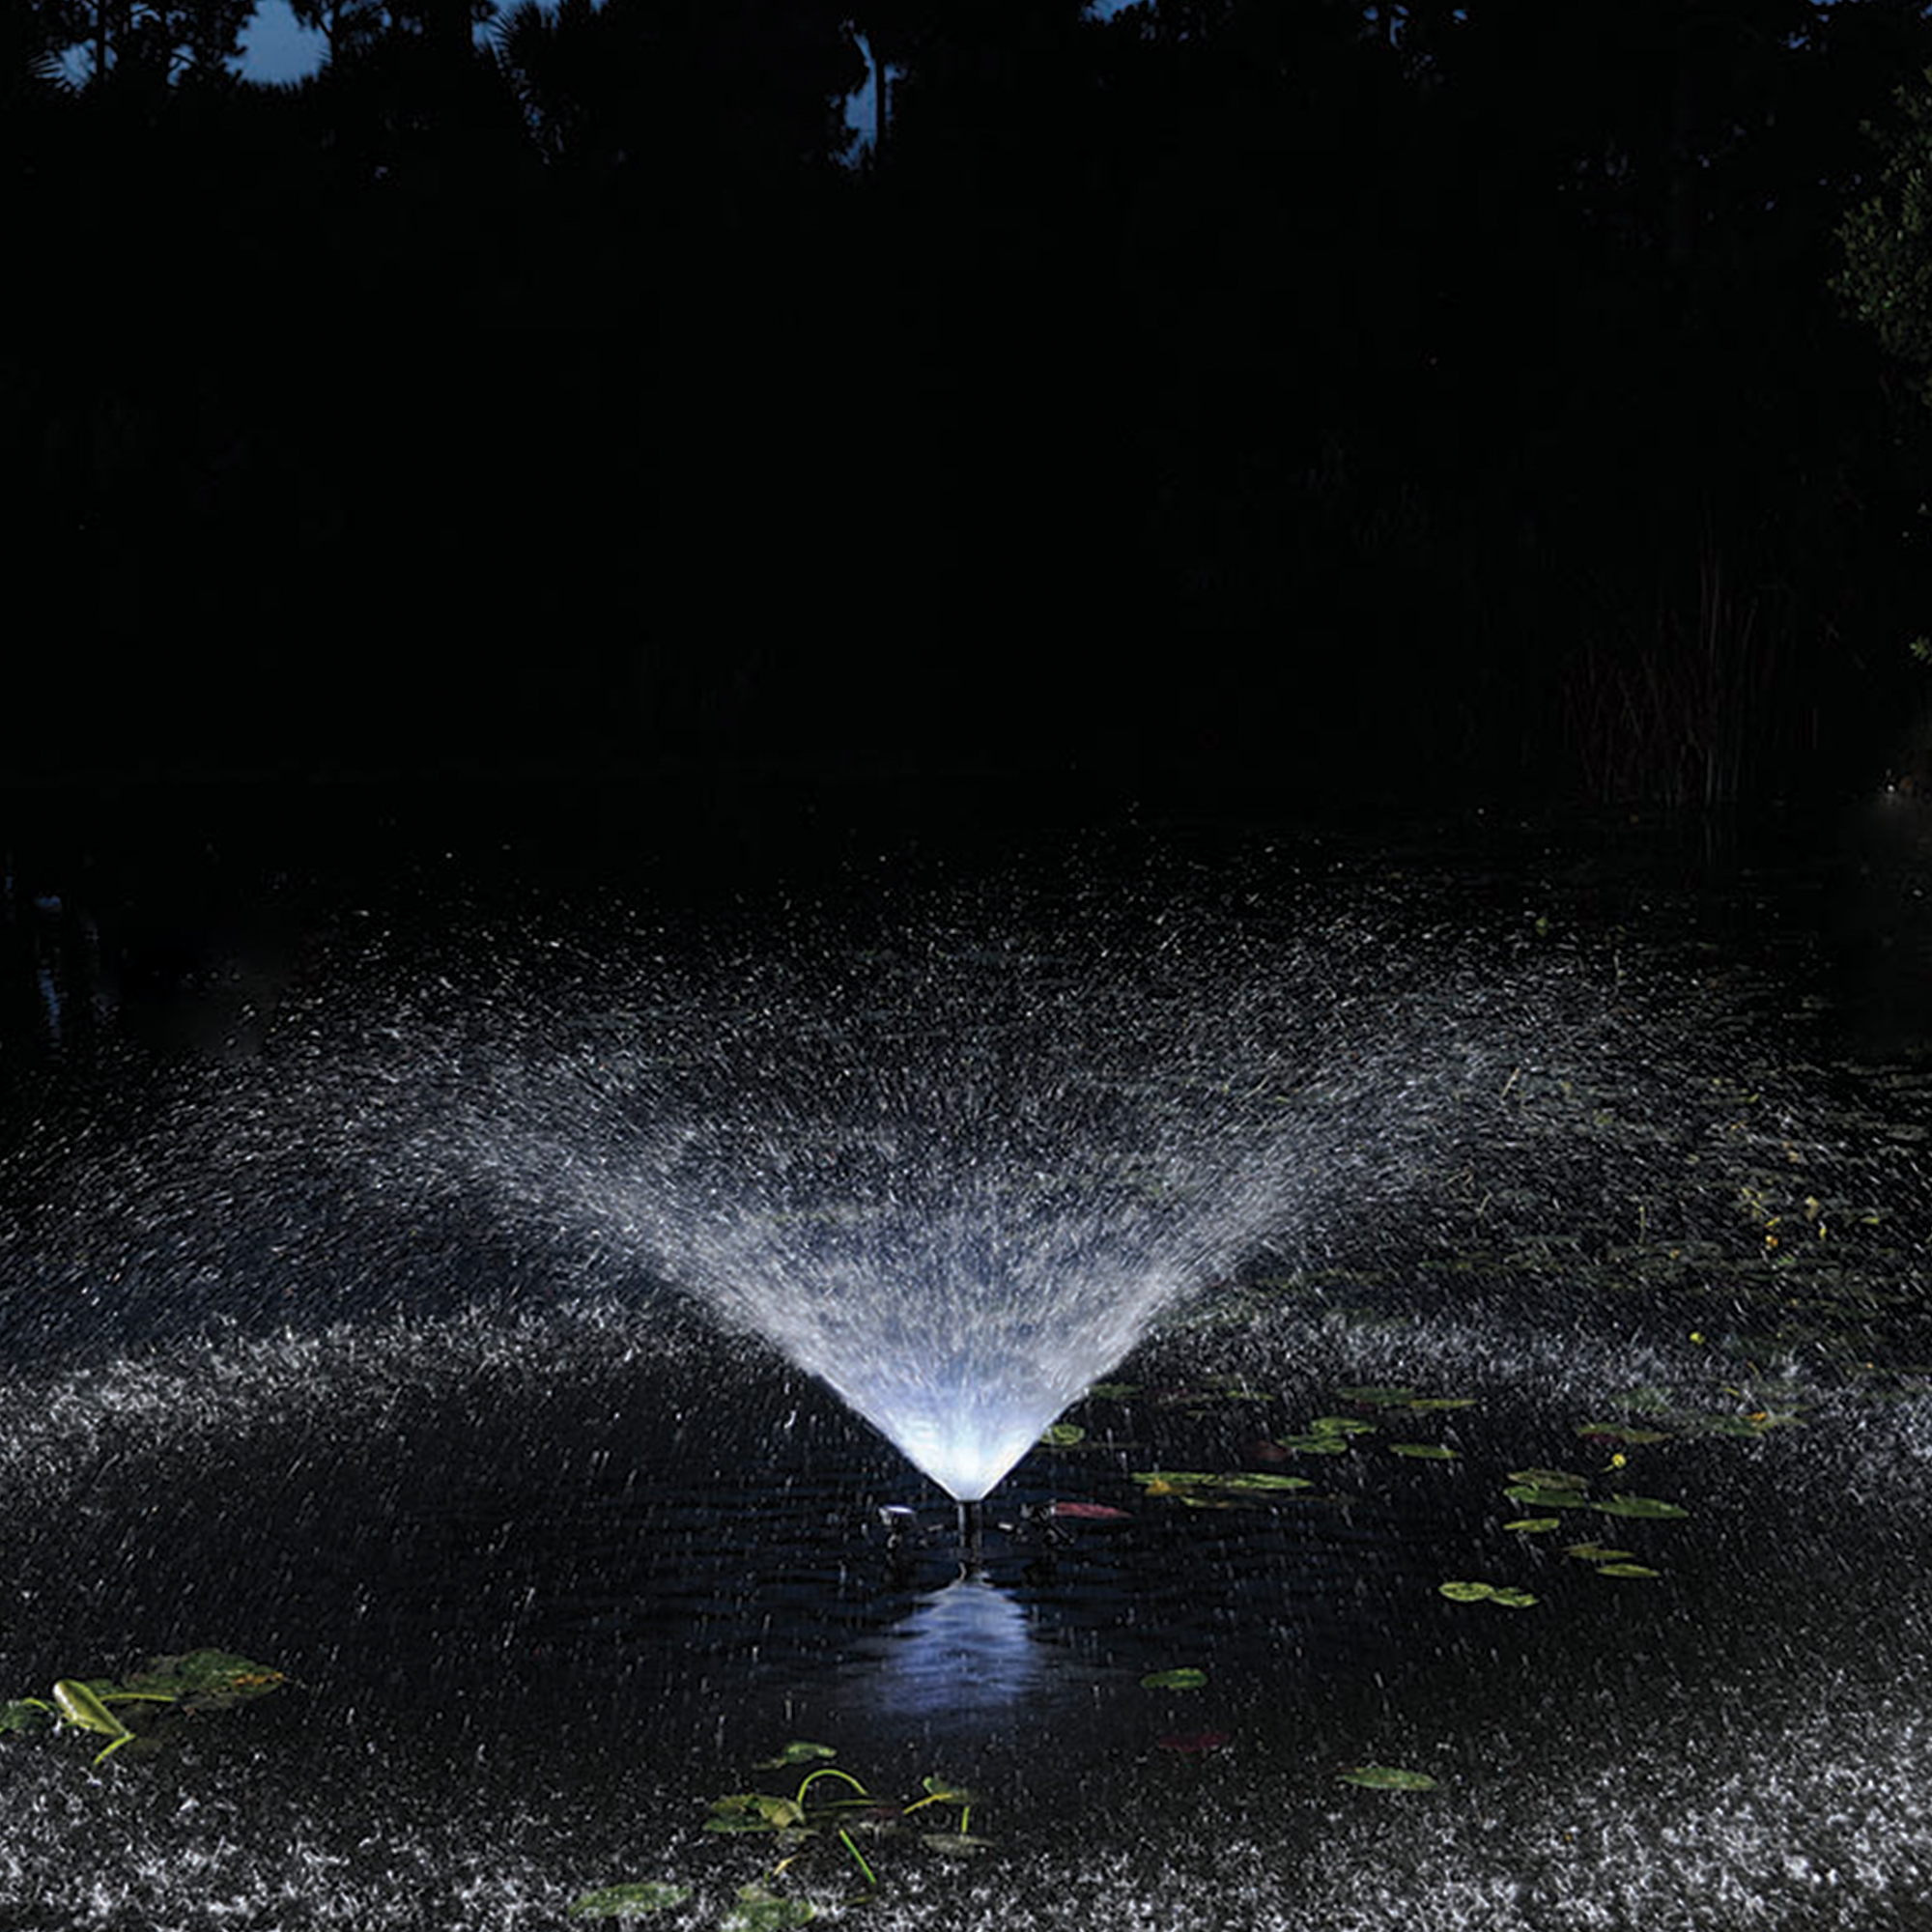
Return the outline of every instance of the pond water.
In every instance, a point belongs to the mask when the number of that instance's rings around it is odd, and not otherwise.
[[[782,1923],[787,1906],[900,1926],[1747,1927],[1906,1925],[1930,1887],[1932,1365],[1916,843],[1695,854],[1582,828],[1357,840],[1198,829],[757,880],[737,894],[531,850],[358,836],[338,855],[217,856],[211,896],[168,918],[107,863],[25,835],[12,847],[0,1202],[0,1700],[214,1646],[286,1673],[281,1689],[224,1710],[119,1707],[140,1738],[95,1766],[104,1737],[29,1729],[0,1737],[0,1895],[20,1926],[560,1926],[584,1893],[634,1881],[690,1889],[644,1924]],[[968,1327],[990,1310],[989,1380],[1077,1358],[1081,1395],[988,1495],[981,1546],[964,1561],[952,1500],[877,1428],[783,1352],[829,1337],[831,1365]],[[934,1283],[933,1224],[973,1203],[960,1280]],[[1138,1296],[1123,1330],[1089,1319],[1107,1280]]]

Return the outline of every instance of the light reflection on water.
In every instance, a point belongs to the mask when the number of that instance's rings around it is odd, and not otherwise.
[[[1713,1099],[1706,1037],[1665,1004],[1645,1010],[1622,961],[1603,996],[1632,1008],[1620,1029],[1549,1035],[1511,1081],[1510,1140],[1396,1200],[1355,1169],[1326,1229],[1217,1293],[1122,1371],[1143,1393],[1093,1410],[1085,1445],[1028,1455],[994,1497],[985,1574],[960,1577],[947,1505],[842,1408],[572,1226],[490,1224],[448,1167],[450,1096],[488,1055],[424,1068],[406,1036],[344,1085],[321,1025],[251,1071],[161,1065],[101,1098],[70,1159],[42,1140],[10,1145],[0,1388],[0,1697],[206,1641],[287,1667],[295,1686],[176,1753],[91,1777],[70,1742],[0,1744],[0,1876],[31,1924],[167,1922],[551,1924],[581,1885],[660,1870],[710,1884],[709,1917],[770,1858],[701,1835],[704,1804],[792,1736],[824,1737],[873,1788],[908,1793],[932,1770],[980,1784],[999,1856],[943,1883],[895,1866],[884,1924],[1478,1927],[1881,1923],[1932,1871],[1932,1834],[1910,1799],[1932,1779],[1924,1643],[1932,1423],[1910,1338],[1922,1334],[1924,1190],[1909,1119],[1874,1136],[1856,1069],[1784,1080],[1773,1106],[1738,1065]],[[1610,1448],[1576,1432],[1639,1383],[1733,1406],[1780,1378],[1803,1423],[1759,1439],[1630,1445],[1642,1489],[1687,1502],[1685,1522],[1613,1525],[1662,1574],[1620,1584],[1507,1521],[1503,1476],[1529,1463],[1605,1472]],[[1476,1405],[1442,1424],[1455,1463],[1406,1463],[1371,1437],[1319,1465],[1270,1452],[1353,1384],[1405,1382]],[[1307,1472],[1313,1492],[1198,1512],[1131,1480],[1155,1466]],[[1366,1759],[1423,1765],[1442,1779],[1426,1809],[1336,1786],[1336,1768]],[[1442,1601],[1437,1583],[1467,1575],[1528,1585],[1540,1602],[1520,1614]],[[1019,1508],[1062,1498],[1119,1507],[1124,1520],[1067,1519],[1063,1542],[1019,1527]],[[914,1505],[931,1537],[890,1552],[875,1529],[880,1503]],[[1200,1692],[1148,1690],[1141,1678],[1183,1663],[1207,1669]],[[66,1053],[90,1009],[66,1001]]]

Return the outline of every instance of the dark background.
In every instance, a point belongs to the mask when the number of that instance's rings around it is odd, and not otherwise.
[[[1926,672],[1905,646],[1926,623],[1925,425],[1915,384],[1833,290],[1847,213],[1876,191],[1899,89],[1932,62],[1932,23],[1899,0],[1492,0],[1389,9],[1306,0],[1146,0],[1103,20],[1055,0],[614,0],[474,23],[447,8],[312,7],[336,39],[315,79],[270,88],[234,77],[235,0],[139,9],[129,0],[10,0],[1,416],[22,504],[11,517],[0,779],[27,788],[162,780],[655,781],[697,810],[746,785],[1020,788],[1073,802],[1209,790],[1360,804],[1480,797],[1697,806],[1845,796],[1911,773]],[[865,39],[901,65],[878,150],[852,155],[842,102],[866,79]]]

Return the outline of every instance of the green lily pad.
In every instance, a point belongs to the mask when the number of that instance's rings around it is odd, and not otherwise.
[[[1458,1451],[1441,1444],[1396,1443],[1388,1445],[1392,1454],[1413,1460],[1448,1461],[1457,1459]]]
[[[777,1770],[788,1768],[799,1764],[833,1759],[838,1754],[836,1747],[807,1741],[796,1740],[788,1742],[775,1757],[754,1764],[753,1768],[758,1770]]]
[[[1566,1546],[1564,1552],[1567,1556],[1594,1564],[1609,1563],[1632,1559],[1634,1551],[1608,1547],[1593,1542],[1585,1542]]]
[[[806,1822],[803,1807],[792,1798],[768,1793],[743,1793],[724,1796],[710,1801],[711,1815],[706,1821],[704,1830],[715,1833],[767,1833],[802,1827]]]
[[[1581,1492],[1587,1489],[1589,1480],[1587,1476],[1562,1469],[1540,1467],[1532,1467],[1507,1472],[1508,1483],[1552,1492],[1559,1491]]]
[[[1328,1455],[1341,1455],[1347,1453],[1349,1446],[1349,1437],[1337,1432],[1322,1432],[1275,1438],[1279,1447],[1300,1454]]]
[[[54,1714],[39,1703],[29,1700],[10,1700],[0,1704],[0,1735],[13,1733],[31,1734],[52,1729],[57,1721]]]
[[[968,1806],[980,1802],[973,1791],[935,1775],[928,1775],[921,1782],[929,1800],[939,1803]]]
[[[1481,1581],[1456,1580],[1438,1584],[1438,1593],[1452,1601],[1463,1603],[1490,1602],[1503,1607],[1520,1608],[1531,1606],[1539,1600],[1531,1593],[1509,1586],[1499,1586]]]
[[[1087,1433],[1084,1427],[1069,1423],[1056,1423],[1049,1426],[1042,1434],[1039,1439],[1041,1445],[1048,1447],[1070,1447],[1084,1440]]]
[[[1337,1774],[1339,1779],[1360,1787],[1382,1790],[1418,1791],[1436,1788],[1437,1780],[1426,1774],[1406,1769],[1376,1764],[1349,1768]]]
[[[1326,1415],[1315,1417],[1309,1426],[1310,1433],[1320,1435],[1349,1435],[1377,1433],[1376,1425],[1355,1417]]]
[[[1609,1499],[1595,1502],[1591,1506],[1602,1513],[1617,1517],[1659,1520],[1679,1520],[1688,1518],[1690,1511],[1669,1502],[1645,1496],[1619,1493]]]
[[[569,1916],[622,1918],[639,1916],[681,1904],[691,1896],[692,1887],[658,1881],[646,1881],[615,1885],[582,1894],[568,1907]]]
[[[1514,1520],[1503,1524],[1505,1530],[1525,1534],[1538,1534],[1556,1529],[1560,1524],[1560,1518],[1552,1516],[1540,1516]]]
[[[1418,1397],[1406,1406],[1414,1412],[1435,1412],[1465,1409],[1475,1406],[1477,1398],[1462,1397]]]
[[[1657,1570],[1636,1562],[1620,1561],[1602,1565],[1596,1572],[1601,1576],[1623,1578],[1657,1578],[1662,1574]]]
[[[1654,1444],[1671,1439],[1666,1432],[1619,1423],[1586,1422],[1577,1424],[1575,1432],[1577,1435],[1615,1440],[1631,1445]]]
[[[1122,1400],[1130,1398],[1140,1393],[1140,1385],[1128,1382],[1097,1382],[1090,1386],[1087,1392],[1088,1397],[1108,1400]]]
[[[962,1858],[979,1855],[991,1848],[994,1841],[969,1833],[936,1832],[921,1834],[920,1842],[927,1848],[948,1857]]]
[[[185,1654],[156,1657],[122,1684],[101,1687],[104,1691],[122,1690],[146,1696],[168,1697],[187,1707],[205,1710],[227,1708],[279,1690],[287,1682],[283,1672],[236,1654],[205,1648]]]
[[[1309,1478],[1268,1472],[1239,1471],[1214,1478],[1208,1486],[1220,1490],[1258,1492],[1296,1492],[1315,1487]]]
[[[1193,1690],[1207,1686],[1208,1678],[1206,1671],[1195,1667],[1180,1667],[1145,1675],[1140,1681],[1142,1688],[1153,1690]]]
[[[749,1885],[740,1889],[733,1906],[721,1922],[721,1932],[780,1932],[808,1922],[816,1916],[814,1907],[807,1901],[780,1896],[757,1885]]]

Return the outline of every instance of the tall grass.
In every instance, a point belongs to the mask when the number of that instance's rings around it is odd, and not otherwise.
[[[1661,591],[1652,610],[1626,623],[1602,626],[1585,641],[1562,688],[1563,736],[1583,790],[1599,802],[1691,809],[1720,808],[1776,790],[1789,760],[1802,755],[1815,735],[1815,712],[1801,689],[1792,623],[1785,599],[1775,589],[1735,590],[1724,554],[1708,541],[1699,553],[1694,590]]]

